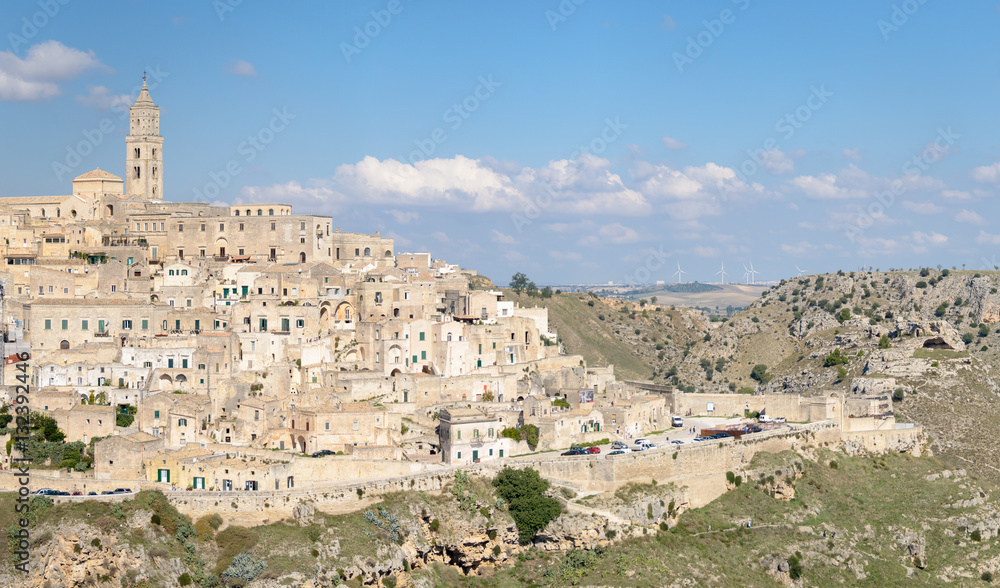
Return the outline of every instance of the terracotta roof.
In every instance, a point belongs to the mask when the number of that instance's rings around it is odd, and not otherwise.
[[[100,179],[115,180],[120,181],[123,179],[102,169],[98,168],[96,169],[76,177],[74,180]]]

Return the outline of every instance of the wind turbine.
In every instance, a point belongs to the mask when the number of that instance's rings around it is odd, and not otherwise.
[[[681,270],[681,268],[679,263],[678,261],[677,267],[677,271],[673,275],[677,277],[677,283],[680,285],[683,274],[688,273]]]
[[[793,264],[795,266],[799,276],[800,276],[805,273],[806,273],[805,270],[801,270],[797,265]]]
[[[721,273],[721,282],[724,286],[725,282],[725,277],[726,273],[724,270],[724,263],[723,261],[720,272],[716,272],[715,276],[716,275],[720,275]]]
[[[750,279],[750,281],[751,285],[755,284],[755,277],[758,272],[755,270],[752,264],[752,260],[750,260],[750,266],[748,272]]]
[[[742,264],[745,270],[744,278],[745,280],[745,284],[748,285],[750,284],[750,271],[747,267],[746,264]]]

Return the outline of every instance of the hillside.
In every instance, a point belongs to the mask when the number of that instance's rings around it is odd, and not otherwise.
[[[746,310],[729,319],[710,319],[696,310],[664,309],[672,321],[649,319],[661,313],[614,299],[600,300],[586,310],[589,315],[605,313],[607,319],[595,323],[616,341],[567,338],[567,351],[589,358],[605,356],[603,345],[619,354],[629,350],[648,367],[644,377],[660,384],[673,384],[684,390],[712,392],[764,391],[807,395],[860,392],[895,394],[898,420],[915,422],[929,431],[934,442],[931,448],[955,465],[973,468],[979,475],[1000,481],[1000,451],[988,433],[1000,426],[1000,379],[996,367],[1000,361],[1000,312],[1000,273],[927,269],[910,271],[842,273],[799,277],[770,288]],[[553,325],[568,332],[582,328],[568,312],[553,319]],[[764,383],[750,377],[755,365],[768,367]]]
[[[550,326],[555,330],[567,354],[581,354],[589,365],[614,365],[617,376],[624,380],[646,380],[662,374],[664,365],[680,362],[684,355],[684,350],[707,331],[703,321],[707,320],[701,312],[687,309],[674,309],[617,299],[604,299],[583,293],[555,294],[550,298],[530,297],[505,290],[505,296],[523,306],[541,306],[548,309]]]
[[[438,496],[420,492],[402,492],[348,514],[326,515],[302,506],[294,519],[264,521],[256,527],[229,526],[224,503],[217,514],[192,521],[179,515],[160,493],[145,492],[123,503],[37,504],[32,516],[31,543],[36,567],[27,581],[0,569],[0,580],[12,586],[83,588],[218,586],[221,574],[225,585],[258,588],[278,586],[340,586],[493,587],[603,585],[626,586],[877,586],[978,584],[1000,571],[1000,508],[996,486],[928,458],[894,455],[872,458],[843,456],[819,447],[805,447],[805,453],[760,454],[727,493],[706,507],[687,511],[673,503],[673,487],[662,485],[628,485],[612,495],[578,495],[551,487],[547,493],[563,502],[563,512],[528,545],[518,544],[516,526],[487,478],[465,478]],[[13,494],[0,495],[0,524],[13,525]]]

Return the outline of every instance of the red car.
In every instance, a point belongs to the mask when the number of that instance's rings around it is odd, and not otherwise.
[[[80,491],[75,491],[71,494],[74,496],[81,496],[84,494]]]
[[[587,447],[586,452],[589,454],[598,454],[600,453],[600,449],[596,446],[592,446],[588,448]]]

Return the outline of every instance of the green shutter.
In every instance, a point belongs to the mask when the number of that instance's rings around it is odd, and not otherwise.
[[[143,319],[141,322],[141,326],[142,330],[148,330],[148,319]]]
[[[68,321],[67,319],[63,319],[61,322],[61,326],[62,330],[68,330]]]
[[[81,329],[85,331],[89,329],[89,321],[83,318],[82,322]]]
[[[44,322],[44,329],[46,330],[50,330],[51,328],[51,319],[45,319]]]

